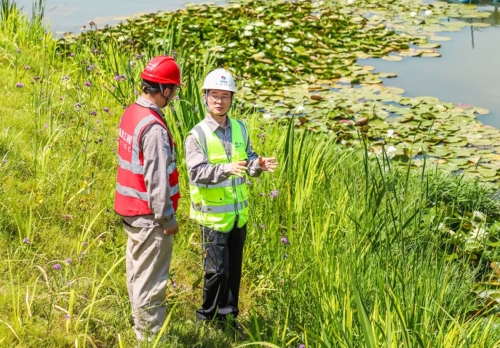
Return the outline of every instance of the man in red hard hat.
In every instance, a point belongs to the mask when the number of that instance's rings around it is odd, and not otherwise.
[[[119,128],[118,170],[114,208],[116,212],[123,217],[124,226],[128,236],[126,252],[126,270],[127,286],[133,314],[135,334],[140,341],[144,340],[148,333],[153,335],[161,329],[165,319],[166,288],[173,245],[173,235],[179,231],[175,215],[179,198],[178,172],[175,159],[175,144],[167,126],[162,109],[168,105],[174,97],[178,86],[181,82],[181,71],[174,58],[167,56],[158,56],[149,61],[141,75],[142,81],[142,95],[122,115]]]

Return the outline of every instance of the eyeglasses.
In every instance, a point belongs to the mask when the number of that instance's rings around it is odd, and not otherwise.
[[[222,95],[223,96],[215,95],[211,95],[207,96],[212,100],[212,102],[220,101],[224,103],[225,103],[229,102],[231,98],[230,96]]]

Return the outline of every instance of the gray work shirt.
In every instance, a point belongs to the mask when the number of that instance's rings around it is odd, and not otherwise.
[[[189,134],[185,141],[186,166],[187,165],[189,179],[193,182],[203,184],[216,184],[228,179],[231,175],[231,164],[225,164],[213,165],[209,164],[208,159],[194,135]],[[222,126],[208,113],[203,121],[207,124],[210,130],[215,133],[220,140],[225,149],[228,156],[232,157],[232,139],[231,124],[228,117],[226,117],[226,123]],[[248,158],[248,174],[254,177],[259,176],[263,171],[258,162],[258,155],[252,150],[250,142],[248,140],[246,151]]]
[[[158,124],[152,124],[144,131],[140,140],[140,147],[143,153],[144,165],[144,178],[148,196],[148,205],[154,214],[130,217],[123,217],[125,223],[135,227],[146,227],[161,226],[165,229],[170,228],[176,223],[172,202],[170,198],[170,189],[168,167],[172,161],[175,161],[175,153],[172,151],[167,130]],[[140,96],[136,102],[139,105],[153,110],[164,119],[163,111],[154,103]]]

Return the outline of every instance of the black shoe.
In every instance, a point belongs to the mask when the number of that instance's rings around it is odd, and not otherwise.
[[[218,325],[217,325],[220,329],[225,331],[228,332],[234,332],[240,337],[244,337],[245,333],[245,329],[241,326],[237,320],[233,318],[221,318],[217,320]]]

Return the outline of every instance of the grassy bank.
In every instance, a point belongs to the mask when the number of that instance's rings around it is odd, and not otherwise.
[[[176,237],[172,270],[168,288],[169,321],[158,347],[228,347],[232,346],[325,347],[494,347],[500,343],[494,296],[496,273],[499,204],[492,197],[492,190],[477,182],[442,175],[430,167],[417,170],[393,166],[387,156],[342,147],[333,134],[318,134],[293,127],[286,121],[266,124],[258,114],[232,113],[248,122],[255,150],[262,154],[277,156],[282,166],[275,174],[249,180],[252,210],[245,253],[241,303],[241,322],[248,336],[236,339],[232,333],[195,325],[194,312],[201,300],[201,271],[200,238],[197,227],[187,219],[189,199],[182,144],[185,133],[204,115],[198,87],[203,75],[213,66],[208,54],[203,65],[185,67],[188,85],[166,117],[177,142],[183,197],[179,210],[180,232]],[[0,84],[4,90],[0,98],[0,334],[0,347],[130,347],[135,345],[125,281],[125,235],[119,218],[112,211],[115,180],[117,127],[123,108],[134,100],[140,70],[152,55],[163,52],[149,45],[140,56],[114,42],[97,46],[80,42],[63,52],[36,19],[29,20],[12,7],[0,23]],[[179,61],[185,61],[181,51]]]

